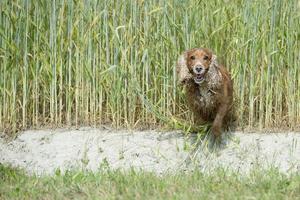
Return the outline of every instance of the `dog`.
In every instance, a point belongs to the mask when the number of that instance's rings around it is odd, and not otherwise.
[[[193,112],[195,116],[196,123],[201,124],[208,123],[212,123],[211,130],[216,139],[222,134],[222,129],[224,128],[228,129],[231,121],[233,120],[233,82],[229,73],[224,66],[220,65],[217,61],[217,57],[210,49],[204,48],[194,48],[184,52],[179,56],[176,69],[179,84],[185,86],[187,103],[189,107]]]

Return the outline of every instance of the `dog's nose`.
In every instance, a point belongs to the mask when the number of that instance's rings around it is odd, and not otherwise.
[[[203,69],[201,66],[196,66],[195,68],[196,72],[200,73]]]

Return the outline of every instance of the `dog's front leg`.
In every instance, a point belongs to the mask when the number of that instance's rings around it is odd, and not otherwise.
[[[222,131],[223,120],[228,110],[228,106],[229,107],[227,102],[222,102],[224,103],[220,104],[219,109],[218,107],[217,113],[212,125],[212,133],[213,133],[215,137],[219,137],[221,135]]]

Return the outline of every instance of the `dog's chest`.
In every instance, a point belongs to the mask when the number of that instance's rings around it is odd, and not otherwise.
[[[211,108],[215,107],[216,103],[216,92],[210,89],[206,88],[198,88],[197,94],[196,96],[198,104],[203,108]]]

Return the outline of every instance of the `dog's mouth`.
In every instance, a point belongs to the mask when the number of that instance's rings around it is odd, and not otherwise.
[[[194,82],[197,84],[201,84],[205,79],[205,73],[200,73],[202,74],[195,74],[194,77]]]

